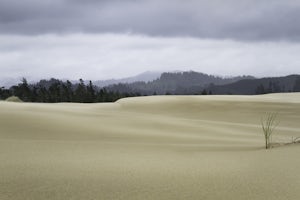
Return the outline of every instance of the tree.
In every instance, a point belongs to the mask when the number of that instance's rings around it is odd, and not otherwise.
[[[72,84],[68,79],[65,83],[61,83],[61,96],[60,101],[63,102],[72,102],[73,98],[73,95]]]
[[[257,86],[255,93],[258,94],[265,94],[266,92],[264,87],[263,84],[259,84],[261,85]]]
[[[50,102],[61,102],[61,96],[60,87],[60,83],[58,82],[54,82],[49,88]]]
[[[95,91],[92,81],[89,81],[89,85],[85,88],[87,88],[87,93],[86,100],[85,98],[86,103],[91,103],[95,102],[96,98]]]
[[[300,92],[300,78],[297,78],[295,81],[293,88],[293,91],[296,92]]]
[[[3,88],[5,87],[0,87],[0,99],[3,99],[1,100],[6,99],[9,97],[13,95],[11,93],[10,90]]]
[[[12,89],[13,87],[13,92],[15,96],[17,96],[24,101],[27,102],[31,100],[31,91],[30,89],[27,81],[26,78],[22,78],[22,83],[21,83],[17,86],[13,86]]]
[[[50,97],[49,96],[48,92],[46,88],[42,86],[39,86],[39,88],[37,94],[38,98],[37,96],[37,102],[49,102]]]
[[[75,92],[75,98],[74,100],[75,102],[84,103],[86,99],[85,100],[87,92],[86,87],[83,80],[81,79],[79,79],[79,84],[78,84],[76,89]]]
[[[10,87],[10,89],[5,89],[4,87],[0,87],[0,99],[5,99],[11,96],[18,96],[21,100],[29,102],[46,102],[50,103],[61,102],[77,102],[82,103],[105,102],[112,102],[124,97],[136,96],[140,96],[140,94],[129,91],[125,88],[125,90],[121,92],[117,91],[113,91],[109,89],[104,88],[100,90],[98,87],[93,85],[92,81],[89,81],[89,83],[87,86],[81,78],[78,84],[73,84],[69,81],[64,82],[60,80],[52,78],[49,80],[42,80],[37,83],[33,84],[28,84],[27,79],[23,78],[21,83],[17,85]]]
[[[31,100],[29,101],[33,102],[37,102],[38,100],[38,92],[37,94],[38,88],[35,86],[34,85],[31,93]]]

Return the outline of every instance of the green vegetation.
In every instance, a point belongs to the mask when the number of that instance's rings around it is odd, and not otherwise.
[[[85,103],[108,102],[112,102],[125,97],[156,95],[220,95],[226,94],[235,95],[248,95],[274,93],[300,92],[300,75],[292,75],[284,77],[279,77],[255,79],[254,77],[244,76],[240,77],[226,78],[217,77],[195,72],[182,72],[178,73],[163,73],[159,79],[147,82],[140,81],[131,83],[121,83],[102,86],[95,84],[91,81],[85,81],[82,79],[72,82],[68,80],[65,81],[52,78],[49,80],[41,80],[36,83],[29,83],[24,77],[20,83],[9,88],[0,87],[0,100],[4,100],[11,96],[18,96],[23,102],[42,102],[46,103],[69,102]]]
[[[21,83],[12,87],[8,89],[1,87],[0,90],[0,99],[4,100],[11,96],[18,96],[22,101],[27,102],[41,102],[46,103],[69,102],[85,103],[108,102],[113,102],[121,98],[128,97],[136,96],[140,96],[140,93],[126,92],[122,93],[110,91],[104,88],[99,88],[93,84],[91,80],[87,85],[81,78],[78,83],[72,83],[69,81],[62,81],[57,79],[43,80],[37,83],[33,84],[29,84],[25,78],[23,78]]]
[[[261,120],[262,128],[264,136],[265,142],[265,148],[268,149],[271,147],[272,137],[273,132],[277,125],[280,122],[276,121],[277,113],[267,113],[265,118],[262,118]]]

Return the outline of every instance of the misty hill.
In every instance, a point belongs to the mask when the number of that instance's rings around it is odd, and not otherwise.
[[[63,81],[58,79],[42,80],[36,83],[30,84],[24,78],[22,82],[9,88],[0,87],[0,100],[4,100],[11,96],[18,96],[22,101],[29,102],[48,102],[52,103],[59,102],[75,102],[82,103],[105,102],[112,102],[124,97],[128,97],[146,95],[164,94],[187,95],[223,94],[228,94],[247,95],[273,93],[286,92],[300,92],[300,75],[291,75],[283,77],[278,77],[254,78],[250,76],[243,76],[228,78],[223,78],[195,72],[178,72],[174,73],[164,73],[157,79],[146,83],[141,81],[132,83],[122,84],[121,83],[101,88],[94,85],[92,81],[85,82],[81,78],[76,84],[69,81]]]
[[[245,95],[264,94],[269,93],[292,92],[300,92],[300,75],[288,75],[290,76],[280,77],[271,77],[256,79],[251,79],[241,80],[230,84],[222,85],[211,85],[206,89],[212,92],[214,94],[234,94]]]
[[[241,80],[248,79],[255,79],[251,76],[239,76],[235,77],[225,78],[192,71],[188,72],[175,72],[171,73],[171,72],[162,73],[158,79],[151,81],[147,83],[141,81],[128,84],[116,84],[108,86],[107,87],[108,90],[121,93],[128,92],[135,93],[137,92],[145,95],[160,94],[199,94],[204,89],[208,87],[212,84],[217,85],[222,85],[236,82]]]
[[[132,77],[130,77],[119,79],[101,80],[94,81],[94,84],[99,87],[103,87],[115,84],[122,83],[130,83],[143,81],[141,82],[147,82],[152,81],[160,77],[162,73],[160,72],[147,71],[147,72],[142,73]]]

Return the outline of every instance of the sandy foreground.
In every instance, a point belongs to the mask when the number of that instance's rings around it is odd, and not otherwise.
[[[252,199],[261,199],[296,200],[300,199],[300,144],[282,146],[268,150],[264,150],[264,142],[259,119],[267,112],[277,112],[280,123],[275,131],[273,141],[281,143],[290,142],[292,137],[300,136],[300,93],[293,94],[277,94],[254,96],[166,96],[144,97],[121,99],[115,103],[95,104],[75,104],[71,103],[49,104],[0,102],[0,200],[57,200],[127,199]]]

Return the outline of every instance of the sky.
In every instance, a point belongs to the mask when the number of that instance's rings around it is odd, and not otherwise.
[[[25,77],[30,80],[37,80],[51,77],[75,80],[80,78],[95,80],[128,77],[147,71],[187,71],[192,70],[220,76],[253,75],[258,77],[269,76],[280,76],[300,73],[300,0],[151,0],[14,0],[0,0],[0,83],[7,80]]]

